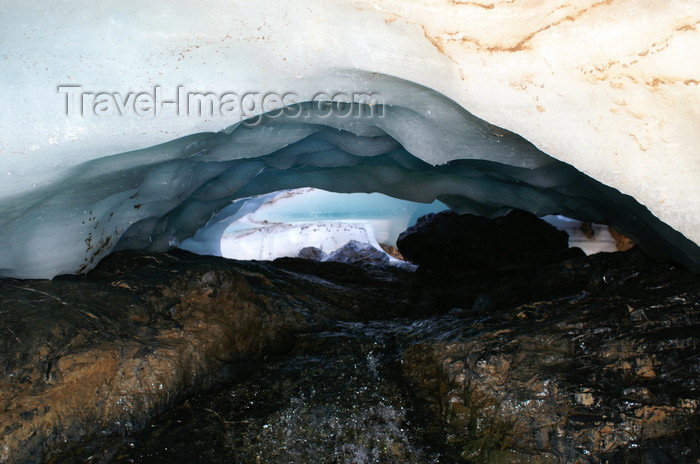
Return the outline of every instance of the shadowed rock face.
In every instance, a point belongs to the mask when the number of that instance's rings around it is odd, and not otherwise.
[[[585,260],[588,271],[602,279],[599,285],[576,291],[563,298],[554,298],[513,305],[478,305],[445,317],[427,327],[425,336],[402,353],[404,374],[417,389],[423,411],[433,415],[433,439],[452,447],[460,458],[473,462],[681,462],[694,463],[700,456],[700,375],[700,338],[700,281],[688,273],[663,266],[643,266],[619,260],[619,254]],[[500,292],[491,289],[482,299],[488,301]]]
[[[377,265],[389,265],[390,260],[388,254],[375,248],[369,244],[364,243],[354,240],[352,240],[329,255],[327,260],[337,262],[352,264],[356,264],[369,263]]]
[[[401,234],[396,243],[402,255],[415,264],[441,272],[468,272],[475,273],[492,272],[518,268],[534,267],[583,254],[578,250],[568,250],[568,235],[530,213],[515,210],[504,216],[493,219],[469,214],[460,215],[450,211],[427,215],[420,218],[416,224]]]
[[[600,462],[608,456],[615,462],[644,457],[689,462],[698,457],[698,308],[700,280],[680,268],[652,263],[637,251],[578,258],[521,272],[516,270],[466,279],[423,269],[413,273],[387,268],[284,259],[272,263],[240,262],[180,253],[156,254],[129,252],[114,254],[85,278],[65,277],[51,281],[0,280],[1,309],[0,316],[0,462],[81,462],[93,455],[104,456],[104,462],[151,462],[171,459],[173,447],[200,456],[218,456],[218,463],[236,455],[266,459],[302,453],[300,462],[310,462],[309,448],[317,462],[331,462],[340,442],[327,434],[337,433],[352,459],[360,449],[402,462],[467,462]],[[148,429],[137,435],[157,414],[179,404]],[[259,408],[245,406],[248,398],[267,398]],[[192,400],[192,395],[225,384],[225,388]],[[88,439],[78,449],[67,450],[68,445]],[[382,440],[374,440],[374,431],[382,432]]]

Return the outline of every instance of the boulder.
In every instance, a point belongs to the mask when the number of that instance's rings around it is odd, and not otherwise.
[[[409,261],[422,267],[447,272],[456,271],[491,272],[535,266],[559,261],[566,258],[582,255],[581,249],[568,249],[568,235],[530,213],[514,210],[505,216],[492,219],[485,217],[468,214],[460,215],[450,211],[427,215],[420,218],[417,223],[399,236],[397,243],[400,252]]]
[[[306,259],[316,261],[323,261],[327,258],[327,254],[322,250],[316,247],[309,246],[303,248],[299,251],[298,258]]]
[[[385,266],[390,264],[390,256],[383,251],[377,249],[367,243],[363,243],[355,240],[351,240],[346,244],[329,255],[326,261],[346,263],[349,264],[364,264],[381,265]]]

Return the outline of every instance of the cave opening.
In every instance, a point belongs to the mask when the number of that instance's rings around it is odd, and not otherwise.
[[[462,126],[453,123],[452,131],[434,127],[435,121],[420,121],[413,129],[403,107],[347,111],[345,103],[309,102],[296,106],[290,117],[279,111],[258,116],[254,120],[199,139],[185,146],[175,162],[158,165],[170,182],[179,183],[169,171],[181,173],[180,158],[188,159],[187,176],[196,176],[198,171],[207,170],[199,185],[190,185],[165,214],[150,216],[139,220],[123,233],[115,249],[142,249],[164,251],[192,237],[224,209],[234,214],[241,208],[250,208],[260,196],[306,188],[313,188],[336,193],[379,193],[403,200],[424,203],[439,202],[457,213],[496,217],[514,209],[527,211],[539,216],[561,216],[585,223],[606,225],[628,236],[654,258],[675,260],[694,270],[697,266],[698,247],[658,219],[634,199],[585,175],[573,167],[548,156],[517,135],[491,125],[461,110]],[[422,159],[434,157],[440,149],[457,158],[434,166]],[[432,99],[454,111],[453,103],[436,94],[427,93]],[[470,160],[454,154],[455,150],[468,150]],[[135,197],[134,208],[141,210],[145,202]],[[240,150],[247,154],[236,161],[218,161],[241,155]],[[146,178],[141,184],[146,186],[152,181]],[[298,122],[299,115],[303,115],[306,122]],[[262,154],[251,159],[251,152]]]
[[[92,2],[38,0],[0,3],[0,464],[135,463],[309,464],[700,463],[700,59],[700,2],[469,0],[140,1]]]
[[[299,104],[292,114],[274,113],[212,133],[197,134],[145,149],[95,159],[72,168],[62,179],[5,207],[4,220],[15,224],[1,240],[16,246],[0,249],[3,379],[5,430],[4,451],[13,460],[80,462],[97,456],[105,462],[161,462],[176,459],[252,462],[258,459],[300,462],[476,462],[521,461],[532,456],[567,463],[593,455],[614,461],[660,455],[676,459],[697,453],[697,383],[696,366],[682,373],[684,360],[698,356],[698,278],[687,269],[697,270],[698,246],[661,221],[635,199],[545,154],[521,137],[480,120],[436,92],[409,85],[421,97],[350,116],[342,105]],[[308,245],[330,253],[361,234],[372,247],[392,246],[397,235],[412,226],[414,267],[366,266],[366,257],[356,261],[296,259]],[[624,253],[572,253],[568,246],[588,247],[585,224],[608,225],[631,237],[640,247]],[[528,244],[513,263],[506,237]],[[319,219],[328,227],[318,236],[301,230],[319,224]],[[467,257],[496,256],[475,266]],[[290,236],[305,238],[290,246]]]
[[[571,166],[545,154],[522,137],[481,120],[438,92],[385,75],[372,81],[385,101],[376,105],[314,101],[292,105],[293,112],[273,111],[216,132],[194,134],[151,147],[99,158],[74,166],[47,184],[2,202],[4,233],[0,238],[0,275],[22,278],[45,278],[88,271],[112,251],[128,249],[166,251],[194,236],[214,215],[237,199],[250,198],[283,190],[311,187],[338,193],[381,193],[400,199],[423,203],[442,202],[455,212],[495,217],[517,208],[539,216],[560,215],[584,222],[608,225],[632,239],[654,259],[671,259],[697,272],[700,261],[700,247],[654,216],[631,196],[603,184]]]

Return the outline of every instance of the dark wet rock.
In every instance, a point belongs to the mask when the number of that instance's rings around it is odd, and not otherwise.
[[[333,252],[326,258],[326,261],[353,264],[364,264],[385,266],[389,264],[390,260],[389,255],[383,251],[375,248],[372,245],[354,240],[351,240],[346,244]]]
[[[328,255],[323,251],[315,247],[306,247],[301,250],[297,257],[301,259],[323,262],[335,262],[363,266],[391,266],[411,272],[416,270],[416,266],[399,258],[392,260],[391,257],[400,256],[398,249],[381,244],[382,250],[377,249],[369,244],[353,240]]]
[[[301,259],[306,259],[316,261],[323,261],[327,258],[327,254],[322,250],[318,248],[314,247],[306,247],[301,249],[297,257]]]
[[[182,458],[212,462],[345,462],[354,459],[381,462],[695,462],[699,457],[700,351],[699,326],[700,279],[679,268],[651,262],[635,249],[628,252],[580,257],[529,269],[463,277],[423,269],[413,273],[387,266],[365,266],[287,258],[270,263],[233,261],[178,252],[163,254],[128,252],[112,255],[86,277],[64,277],[49,281],[0,280],[0,462],[170,462]]]
[[[412,382],[419,398],[417,403],[424,413],[434,417],[430,428],[434,441],[452,448],[455,460],[471,462],[586,463],[619,462],[664,462],[695,463],[700,456],[700,280],[682,269],[651,264],[631,266],[635,254],[608,254],[587,260],[589,272],[604,262],[606,271],[601,282],[563,297],[511,305],[496,304],[459,311],[423,324],[405,332],[416,341],[403,354],[402,363],[406,378]]]
[[[269,357],[259,363],[238,363],[234,381],[212,394],[196,395],[158,418],[143,432],[127,437],[114,437],[92,441],[68,455],[59,456],[62,463],[81,463],[90,457],[107,452],[116,456],[115,463],[192,462],[223,463],[298,463],[321,464],[362,462],[415,463],[437,462],[431,451],[420,446],[421,424],[409,420],[406,396],[400,383],[400,371],[397,367],[396,344],[391,335],[385,335],[395,324],[391,321],[368,323],[339,323],[325,331],[300,334],[290,355]]]
[[[0,462],[39,462],[59,443],[72,442],[97,433],[126,433],[143,428],[150,419],[194,391],[212,386],[227,378],[231,362],[259,357],[267,353],[289,350],[296,333],[319,329],[338,320],[359,320],[394,316],[417,305],[407,299],[405,276],[397,271],[377,269],[371,276],[359,268],[338,263],[317,263],[301,260],[296,273],[271,263],[241,262],[180,252],[164,254],[121,252],[107,258],[86,277],[63,277],[48,281],[0,280]]]
[[[583,255],[581,249],[568,249],[568,235],[533,215],[519,210],[513,210],[505,216],[493,219],[467,214],[459,215],[451,211],[446,211],[421,217],[417,223],[399,236],[397,243],[400,252],[407,260],[422,267],[446,273],[463,272],[482,273],[537,266]]]

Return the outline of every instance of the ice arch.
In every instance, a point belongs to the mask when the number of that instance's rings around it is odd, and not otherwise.
[[[495,127],[474,116],[443,95],[409,82],[385,76],[380,79],[387,95],[403,94],[404,105],[394,104],[373,108],[361,106],[355,114],[338,104],[330,112],[313,101],[294,106],[294,111],[263,116],[250,123],[240,123],[220,132],[196,134],[153,147],[92,160],[72,168],[64,177],[39,190],[0,203],[0,273],[14,277],[46,277],[89,270],[115,247],[165,252],[195,234],[213,215],[236,199],[301,187],[314,187],[333,192],[380,192],[411,201],[428,202],[438,199],[456,211],[495,216],[515,207],[540,215],[561,214],[577,219],[610,224],[632,237],[655,257],[670,257],[696,269],[700,259],[698,246],[655,217],[636,200],[543,153],[520,136]]]
[[[521,139],[505,135],[496,145],[493,126],[462,124],[462,110],[522,135],[544,152],[612,188],[633,196],[655,216],[695,243],[700,243],[697,211],[700,204],[698,60],[689,60],[698,46],[700,13],[694,0],[678,0],[666,5],[640,0],[621,2],[590,0],[564,5],[555,0],[536,2],[482,2],[377,0],[284,2],[273,0],[236,3],[214,0],[184,10],[179,2],[126,0],[87,6],[83,1],[64,4],[27,2],[0,7],[0,94],[0,275],[35,277],[88,269],[119,240],[138,239],[138,228],[164,227],[159,218],[223,171],[222,161],[241,165],[239,175],[256,167],[241,160],[272,155],[279,147],[243,143],[247,137],[267,142],[265,133],[248,131],[180,137],[230,126],[234,121],[173,117],[65,118],[56,86],[75,83],[90,91],[141,91],[158,84],[169,90],[181,84],[204,91],[296,91],[305,102],[317,91],[371,91],[381,93],[394,125],[367,124],[403,145],[400,167],[433,179],[446,175],[445,162],[463,179],[466,169],[517,180],[513,185],[547,187],[515,174],[518,169],[564,184],[555,163]],[[682,236],[658,225],[636,202],[628,206],[628,231],[647,247],[697,267],[697,249]],[[321,124],[365,137],[380,137],[328,121],[296,121],[296,128],[280,128],[280,120],[267,126],[277,142],[285,130],[290,144],[301,143],[304,131]],[[492,210],[491,198],[505,198],[505,190],[478,198],[449,194],[459,182],[442,178],[455,208]],[[127,205],[139,214],[119,214],[120,192],[137,190],[148,202]],[[235,152],[218,158],[215,150],[233,133]],[[436,108],[427,88],[447,97],[454,105]],[[453,124],[465,127],[469,145],[455,143]],[[198,142],[209,151],[196,157],[187,145]],[[154,228],[153,247],[165,241],[164,231]],[[173,195],[151,203],[158,186]],[[572,197],[581,192],[581,178],[575,173]],[[440,167],[436,172],[420,171],[421,162]],[[317,166],[319,177],[340,175],[324,171],[332,168]],[[625,210],[617,196],[608,209]],[[370,171],[369,158],[355,166]],[[422,142],[418,134],[439,134]],[[354,177],[340,177],[345,189]],[[390,162],[386,151],[375,162]],[[358,189],[372,184],[356,179]]]

